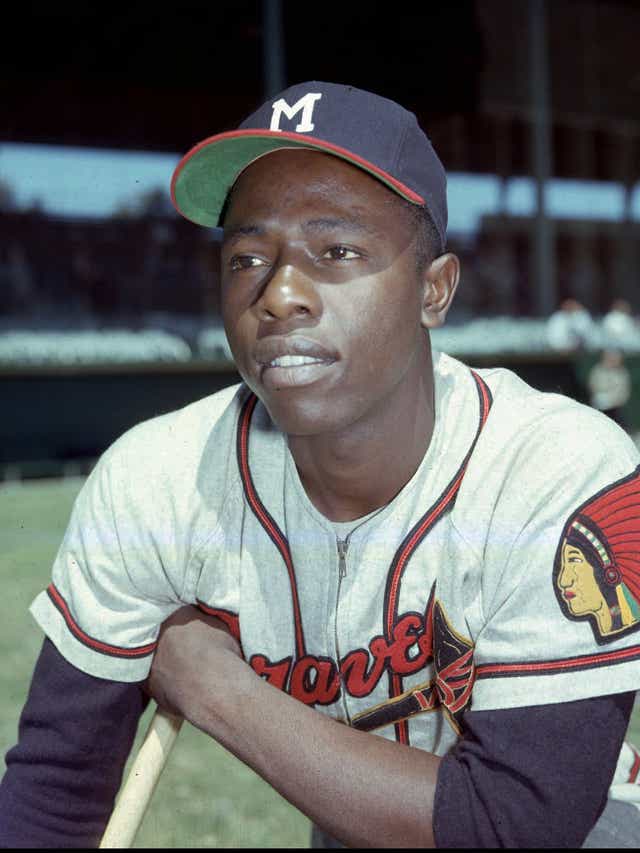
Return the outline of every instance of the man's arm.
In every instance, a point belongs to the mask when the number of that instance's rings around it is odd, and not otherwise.
[[[403,746],[340,724],[296,700],[259,678],[240,657],[239,648],[222,623],[191,608],[182,608],[164,624],[147,686],[158,703],[181,715],[215,739],[270,783],[275,789],[322,828],[349,846],[434,847],[431,808],[441,759],[420,749]]]
[[[580,846],[603,808],[631,710],[633,696],[611,696],[553,705],[469,714],[470,724],[458,747],[443,760],[427,752],[344,726],[308,707],[260,679],[241,659],[236,642],[223,630],[212,630],[212,621],[194,611],[182,610],[165,623],[148,684],[158,702],[181,714],[225,746],[330,835],[348,846],[421,847],[450,846],[473,847]]]
[[[6,755],[7,770],[0,785],[0,847],[18,848],[37,847],[86,848],[98,845],[113,806],[140,717],[148,701],[139,683],[121,683],[93,677],[82,672],[67,662],[49,640],[45,639],[34,673],[28,697],[20,720],[19,741]]]

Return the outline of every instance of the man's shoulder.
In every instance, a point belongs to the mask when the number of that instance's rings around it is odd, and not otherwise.
[[[164,454],[171,452],[185,453],[202,451],[215,433],[221,440],[225,436],[232,437],[240,408],[248,392],[243,384],[236,384],[188,404],[181,408],[164,413],[140,422],[125,432],[110,448],[110,452],[141,452],[146,455],[151,452]],[[224,454],[227,450],[222,443],[215,441],[211,449]]]
[[[567,437],[571,436],[570,424],[572,420],[585,421],[602,421],[599,413],[569,397],[558,393],[539,390],[530,385],[511,369],[500,367],[477,367],[460,361],[443,353],[439,353],[436,363],[436,370],[442,377],[446,377],[453,387],[474,386],[471,377],[475,373],[476,381],[488,391],[489,411],[483,431],[484,444],[490,436],[512,442],[525,441],[529,432],[547,428],[557,422],[564,423]],[[470,418],[476,417],[470,412]],[[471,396],[476,399],[475,393]]]
[[[196,401],[180,409],[163,414],[141,422],[127,431],[109,447],[100,460],[99,467],[112,484],[111,494],[146,495],[155,494],[155,499],[159,504],[165,500],[190,502],[189,496],[197,494],[223,496],[237,479],[237,468],[234,464],[237,421],[240,409],[249,392],[244,385],[237,384]]]
[[[504,368],[482,368],[475,371],[490,389],[492,400],[490,416],[487,422],[487,435],[495,435],[500,441],[542,450],[546,452],[563,454],[570,449],[576,450],[585,445],[598,445],[603,441],[609,446],[635,450],[633,443],[627,434],[609,418],[592,407],[560,393],[538,390],[527,383],[512,371]]]
[[[602,413],[562,394],[539,391],[530,386],[509,370],[497,368],[476,371],[490,389],[492,401],[490,413],[472,454],[466,471],[462,492],[476,506],[480,503],[494,505],[515,491],[531,500],[540,499],[557,491],[571,492],[571,482],[584,480],[607,483],[632,472],[640,462],[638,448],[624,430]]]

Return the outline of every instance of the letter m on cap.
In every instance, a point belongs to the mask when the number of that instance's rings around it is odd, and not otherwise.
[[[282,98],[273,103],[272,108],[273,112],[270,126],[270,130],[275,131],[280,131],[280,120],[283,113],[291,122],[298,113],[301,113],[301,120],[296,126],[294,130],[299,133],[311,132],[315,128],[312,119],[315,102],[322,97],[322,93],[314,93],[310,92],[301,97],[292,107]]]

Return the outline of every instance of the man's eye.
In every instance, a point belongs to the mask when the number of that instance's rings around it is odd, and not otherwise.
[[[362,256],[356,251],[345,246],[338,245],[332,247],[326,251],[323,257],[333,260],[350,260],[358,258]]]
[[[266,263],[261,259],[255,256],[247,255],[235,255],[230,260],[230,267],[232,271],[240,271],[262,266]]]

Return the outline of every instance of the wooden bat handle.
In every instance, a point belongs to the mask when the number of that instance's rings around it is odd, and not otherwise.
[[[100,844],[100,848],[128,848],[132,845],[163,769],[182,725],[184,719],[172,715],[160,708],[156,708],[143,742],[134,760],[125,783],[122,788]]]

